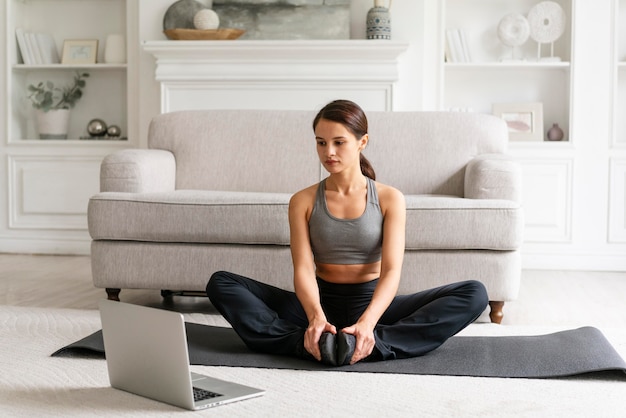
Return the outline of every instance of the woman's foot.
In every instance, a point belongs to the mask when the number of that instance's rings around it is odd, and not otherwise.
[[[321,362],[328,365],[336,366],[349,365],[354,353],[356,345],[356,339],[353,335],[341,332],[337,333],[336,335],[329,332],[326,332],[321,335],[319,342],[319,346],[321,355]]]
[[[320,337],[319,341],[319,345],[321,356],[321,362],[328,365],[337,366],[336,347],[336,336],[329,332],[324,332]]]
[[[353,357],[356,345],[356,339],[354,335],[345,333],[340,331],[336,336],[336,357],[337,365],[348,365]]]

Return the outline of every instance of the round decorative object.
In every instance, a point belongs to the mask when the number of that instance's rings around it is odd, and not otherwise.
[[[527,18],[530,28],[530,37],[538,43],[552,43],[562,36],[565,30],[566,18],[565,12],[558,3],[551,1],[544,1],[534,6],[529,12]]]
[[[116,125],[111,125],[107,128],[106,132],[109,137],[119,137],[121,134],[121,128]]]
[[[167,10],[164,16],[163,23],[163,30],[184,28],[189,29],[194,29],[194,16],[199,11],[206,8],[205,5],[195,0],[179,0],[172,4]]]
[[[380,39],[391,40],[391,22],[389,9],[384,7],[373,7],[368,11],[366,19],[366,39]]]
[[[523,15],[516,13],[512,13],[503,17],[500,21],[497,30],[498,36],[500,40],[504,45],[512,47],[523,45],[528,39],[530,32],[530,27],[527,19]]]
[[[88,123],[87,128],[87,130],[89,134],[89,135],[97,137],[98,136],[102,136],[106,135],[107,131],[107,126],[105,122],[103,120],[99,119],[93,119]]]
[[[557,123],[554,123],[552,127],[548,130],[547,135],[547,139],[551,141],[559,141],[563,139],[564,135],[564,133]]]
[[[210,9],[202,9],[194,15],[193,23],[195,28],[201,30],[216,30],[219,26],[219,18],[218,14],[214,11]]]

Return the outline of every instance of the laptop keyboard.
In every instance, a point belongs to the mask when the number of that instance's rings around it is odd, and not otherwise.
[[[200,401],[217,397],[222,396],[224,395],[202,389],[201,388],[193,387],[194,402],[195,401]]]

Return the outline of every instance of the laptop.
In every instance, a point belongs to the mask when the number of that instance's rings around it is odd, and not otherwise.
[[[118,389],[190,410],[203,409],[263,395],[266,391],[190,372],[186,333],[183,315],[175,312],[107,300],[100,300],[99,304],[108,372],[111,386]]]

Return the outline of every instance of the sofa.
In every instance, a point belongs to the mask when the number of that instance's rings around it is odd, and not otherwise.
[[[106,290],[109,299],[118,300],[121,289],[156,289],[166,296],[178,293],[202,294],[212,273],[219,270],[232,271],[286,289],[293,289],[289,244],[288,203],[292,193],[318,182],[327,175],[317,159],[312,123],[315,112],[266,110],[191,110],[159,114],[150,122],[147,149],[123,149],[106,156],[101,163],[100,192],[89,199],[88,214],[93,284]],[[407,208],[405,257],[399,294],[413,292],[461,280],[477,279],[486,285],[490,301],[492,323],[502,321],[504,302],[517,298],[521,273],[520,247],[522,242],[521,171],[519,164],[506,155],[508,136],[506,123],[492,115],[458,112],[368,112],[370,142],[364,153],[377,172],[377,180],[395,187],[405,194]]]

